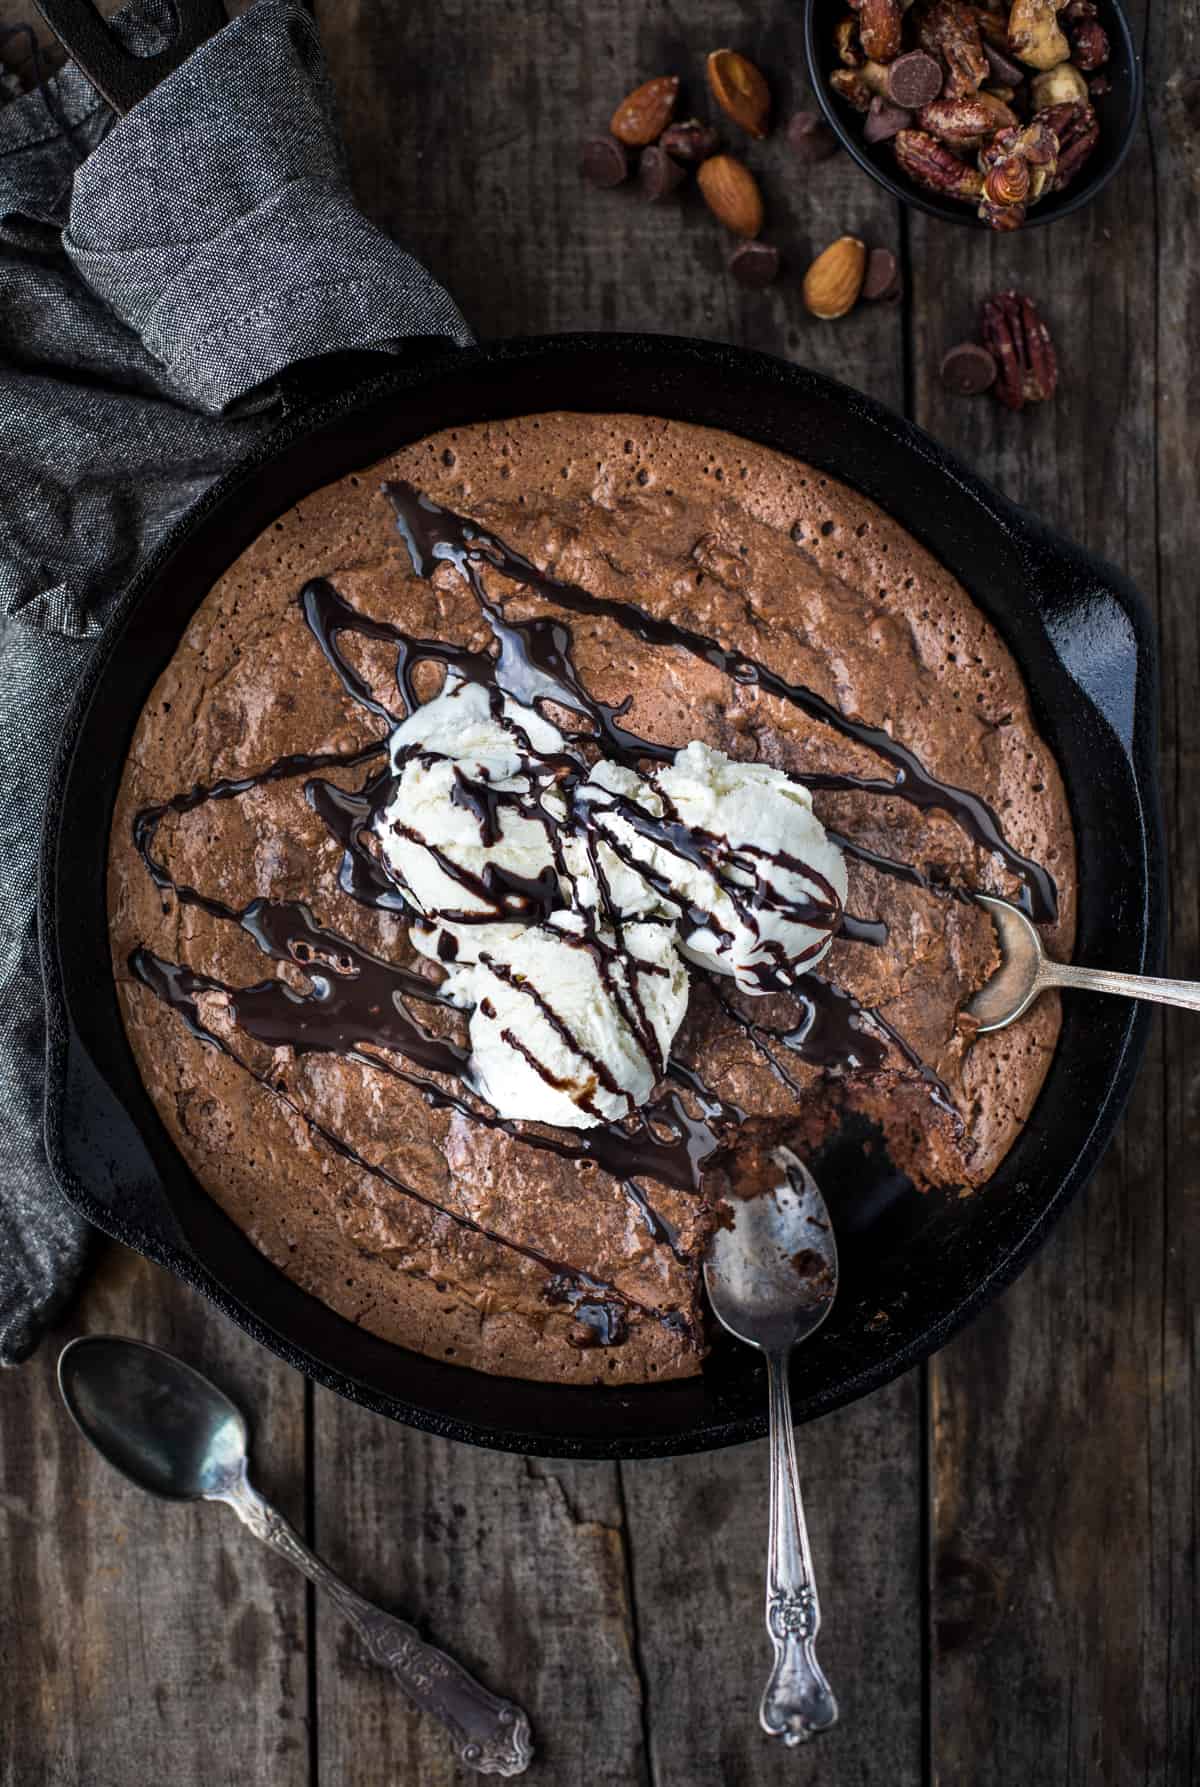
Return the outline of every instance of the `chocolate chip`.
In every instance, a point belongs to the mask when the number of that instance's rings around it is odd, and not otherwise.
[[[824,119],[814,112],[801,112],[792,117],[787,126],[786,135],[789,146],[802,162],[813,164],[824,161],[836,153],[839,145],[836,136]]]
[[[887,93],[894,103],[909,110],[917,110],[937,98],[942,89],[944,76],[942,66],[937,58],[922,50],[914,50],[898,57],[889,65],[887,77]]]
[[[913,113],[876,94],[871,100],[863,131],[864,139],[868,144],[878,144],[891,140],[903,130],[910,128],[914,122]]]
[[[994,81],[1002,85],[1016,87],[1021,85],[1025,78],[1025,70],[1017,63],[1004,55],[989,44],[983,43],[983,50]]]
[[[623,182],[631,171],[630,157],[626,148],[613,137],[597,137],[584,143],[581,152],[580,166],[583,177],[591,184],[599,188],[611,188]]]
[[[896,256],[891,251],[876,247],[869,252],[861,295],[865,301],[897,302],[902,295],[903,288]]]
[[[962,343],[948,351],[941,362],[940,375],[943,385],[956,395],[967,396],[977,395],[989,389],[996,379],[997,369],[993,356],[986,348],[974,343]]]
[[[754,240],[742,243],[732,254],[728,263],[729,271],[739,284],[749,289],[762,289],[772,283],[778,275],[780,264],[780,256],[778,248],[768,243]]]
[[[686,165],[694,166],[714,155],[719,147],[719,138],[715,129],[695,119],[670,124],[659,139],[659,147],[665,150],[675,159]]]
[[[662,148],[657,145],[651,145],[643,150],[639,163],[638,174],[639,185],[645,198],[651,202],[657,202],[669,196],[686,177],[685,169]]]

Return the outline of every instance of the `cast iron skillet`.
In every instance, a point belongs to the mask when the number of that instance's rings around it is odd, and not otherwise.
[[[400,1349],[360,1330],[288,1282],[206,1196],[171,1143],[144,1089],[125,1037],[109,963],[105,887],[108,836],[121,770],[139,712],[196,606],[240,551],[302,495],[437,429],[553,408],[649,413],[717,427],[807,459],[879,501],[958,575],[1010,645],[1030,689],[1038,724],[1066,776],[1080,855],[1079,960],[1153,972],[1161,949],[1163,854],[1153,771],[1156,674],[1148,613],[1128,582],[1003,500],[914,426],[842,385],[768,356],[668,337],[581,335],[508,342],[461,353],[432,345],[419,365],[363,356],[320,365],[325,389],[213,489],[142,568],[124,595],[65,724],[46,815],[40,879],[41,940],[48,1023],[46,1138],[49,1158],[65,1195],[92,1223],[193,1283],[253,1336],[325,1385],[395,1418],[445,1435],[523,1452],[586,1457],[640,1457],[742,1442],[764,1431],[765,1390],[755,1356],[721,1336],[699,1379],[622,1391],[498,1379]],[[1079,995],[1067,1001],[1061,1041],[1043,1092],[1019,1141],[988,1186],[970,1200],[924,1198],[846,1141],[816,1165],[838,1228],[844,1287],[830,1321],[797,1357],[792,1380],[795,1417],[804,1420],[877,1388],[940,1345],[1017,1273],[1101,1155],[1130,1088],[1149,1022],[1147,1008]],[[59,24],[72,0],[43,0]]]
[[[675,338],[598,335],[507,342],[367,378],[297,417],[210,493],[133,580],[65,727],[46,823],[41,886],[42,942],[49,1020],[47,1147],[65,1194],[95,1223],[198,1286],[251,1333],[319,1381],[390,1415],[449,1435],[518,1450],[577,1456],[643,1456],[734,1443],[762,1431],[763,1387],[750,1353],[719,1341],[701,1379],[628,1391],[550,1386],[483,1375],[402,1350],[367,1335],[290,1284],[228,1221],[193,1179],[156,1117],[125,1040],[109,965],[104,886],[109,824],[126,750],[140,709],[197,604],[239,551],[301,495],[436,429],[548,409],[637,411],[711,425],[801,456],[876,498],[960,577],[1010,645],[1030,689],[1039,726],[1059,759],[1070,795],[1081,861],[1079,960],[1152,972],[1160,955],[1162,851],[1153,777],[1155,674],[1149,624],[1140,598],[1121,576],[1060,540],[984,486],[914,426],[841,385],[769,357]],[[797,1418],[811,1417],[880,1385],[942,1343],[1019,1269],[1101,1154],[1130,1086],[1147,1027],[1144,1010],[1117,1000],[1068,998],[1060,1046],[1030,1123],[989,1186],[969,1200],[921,1198],[899,1178],[868,1174],[849,1151],[816,1169],[835,1209],[845,1284],[830,1322],[798,1356],[792,1380]]]

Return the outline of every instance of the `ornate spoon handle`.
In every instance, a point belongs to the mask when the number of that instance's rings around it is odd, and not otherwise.
[[[373,1661],[391,1671],[402,1689],[419,1709],[437,1719],[452,1736],[460,1761],[481,1773],[514,1776],[524,1772],[532,1757],[529,1719],[519,1707],[490,1693],[450,1657],[422,1640],[411,1625],[382,1611],[355,1592],[310,1550],[281,1515],[250,1485],[244,1470],[217,1498],[231,1506],[250,1531],[287,1559],[339,1606],[359,1635]]]
[[[838,1716],[836,1703],[813,1650],[821,1619],[799,1484],[788,1390],[789,1351],[767,1351],[770,1421],[770,1513],[766,1621],[776,1655],[760,1707],[760,1720],[765,1732],[792,1747],[833,1726]]]

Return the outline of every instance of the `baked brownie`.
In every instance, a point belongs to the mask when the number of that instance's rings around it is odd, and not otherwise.
[[[986,1182],[1029,1116],[1058,1037],[1059,1007],[1049,996],[1008,1032],[976,1038],[962,1007],[997,963],[992,926],[967,893],[982,888],[1025,902],[1055,954],[1071,954],[1076,858],[1064,787],[1008,650],[956,580],[872,502],[796,460],[725,434],[645,417],[551,414],[446,431],[305,499],[246,550],[199,608],[136,726],[114,819],[109,888],[114,968],[130,1043],[160,1117],[203,1186],[284,1273],[351,1320],[392,1341],[495,1373],[574,1382],[632,1383],[696,1373],[704,1355],[700,1258],[731,1175],[754,1177],[778,1142],[809,1153],[852,1112],[876,1125],[894,1162],[921,1187],[969,1190]],[[464,666],[486,683],[501,640],[538,674],[538,705],[586,766],[614,757],[649,772],[695,740],[727,758],[776,768],[810,790],[816,814],[844,855],[848,891],[832,946],[813,972],[766,992],[696,967],[668,1069],[642,1109],[579,1129],[503,1117],[472,1087],[465,1014],[440,996],[446,974],[370,831],[395,768],[387,744],[409,709],[430,702]]]

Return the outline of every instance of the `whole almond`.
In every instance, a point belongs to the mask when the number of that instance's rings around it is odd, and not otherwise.
[[[706,61],[710,88],[718,104],[735,123],[753,137],[761,138],[766,135],[771,103],[767,83],[758,68],[742,55],[730,49],[721,49],[711,53]]]
[[[628,147],[644,147],[655,141],[671,121],[680,85],[678,77],[657,77],[642,84],[624,99],[614,112],[610,125],[611,134]]]
[[[844,235],[826,248],[810,266],[803,283],[803,299],[810,313],[820,319],[831,320],[847,314],[857,301],[863,286],[866,264],[866,250],[862,240]]]
[[[756,237],[764,224],[764,209],[760,190],[754,176],[742,163],[731,156],[723,154],[706,159],[698,169],[697,180],[703,197],[713,213],[723,225],[737,235],[748,238]]]

